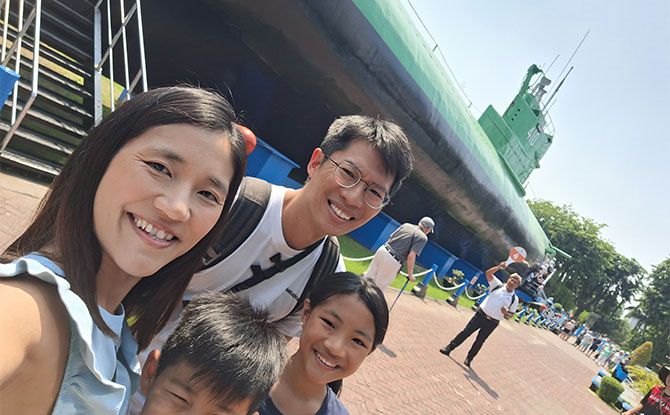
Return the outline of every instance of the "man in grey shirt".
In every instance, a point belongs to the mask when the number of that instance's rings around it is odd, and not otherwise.
[[[402,224],[376,252],[368,269],[363,277],[373,279],[382,290],[386,288],[394,279],[401,268],[403,263],[407,263],[407,271],[409,280],[414,281],[413,270],[416,257],[420,255],[427,241],[427,234],[433,232],[434,222],[430,217],[424,217],[420,220],[418,225],[407,223]]]

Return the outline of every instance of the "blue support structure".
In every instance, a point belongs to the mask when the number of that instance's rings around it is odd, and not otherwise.
[[[423,280],[414,287],[411,292],[415,295],[420,298],[425,298],[428,286],[432,277],[436,274],[438,268],[438,264],[432,264],[431,271],[427,273]]]

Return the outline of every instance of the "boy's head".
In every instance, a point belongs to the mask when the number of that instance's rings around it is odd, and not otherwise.
[[[246,299],[238,295],[217,293],[200,295],[191,302],[184,311],[178,326],[161,350],[153,350],[148,356],[142,372],[141,389],[146,397],[142,415],[171,413],[208,414],[252,414],[278,379],[285,361],[286,341],[274,323],[269,323],[267,311],[255,311]]]

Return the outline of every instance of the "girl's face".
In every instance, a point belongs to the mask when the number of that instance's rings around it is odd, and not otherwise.
[[[354,373],[372,350],[375,331],[374,319],[372,314],[356,294],[333,296],[317,306],[312,308],[307,300],[303,309],[303,330],[300,340],[300,347],[297,353],[303,361],[306,375],[311,382],[324,385],[332,381],[344,378]]]
[[[234,173],[230,144],[226,134],[184,124],[176,124],[152,128],[126,144],[112,159],[97,189],[93,208],[95,233],[101,245],[103,265],[131,276],[142,277],[151,275],[170,262],[188,251],[211,230],[221,215],[228,189]]]

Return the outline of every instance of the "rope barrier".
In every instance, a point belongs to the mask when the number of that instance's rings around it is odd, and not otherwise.
[[[477,296],[471,296],[469,293],[469,291],[466,287],[465,292],[466,296],[471,300],[477,300],[482,297],[487,293],[485,292]]]
[[[427,274],[433,270],[431,268],[420,273],[414,274],[414,277],[419,277]],[[402,271],[400,271],[400,274],[406,277],[408,276],[408,274]]]
[[[344,260],[352,262],[362,262],[370,260],[375,256],[373,254],[372,256],[360,258],[355,258],[343,257]]]
[[[465,284],[465,282],[460,283],[450,287],[446,287],[440,284],[439,282],[436,274],[434,274],[433,277],[434,282],[436,285],[437,286],[444,291],[449,291],[454,290],[459,288]]]

